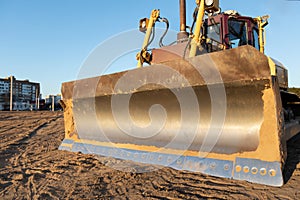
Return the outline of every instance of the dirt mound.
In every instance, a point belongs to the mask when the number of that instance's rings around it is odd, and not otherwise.
[[[244,182],[212,177],[197,173],[182,172],[167,168],[146,173],[122,172],[106,166],[106,164],[125,162],[128,168],[132,163],[111,158],[98,157],[57,150],[64,136],[63,117],[62,112],[1,112],[0,119],[0,199],[109,199],[113,198],[120,199],[242,199],[300,199],[300,137],[294,139],[288,143],[288,158],[284,174],[287,183],[282,188],[277,188]],[[155,168],[155,166],[144,165],[148,168]]]

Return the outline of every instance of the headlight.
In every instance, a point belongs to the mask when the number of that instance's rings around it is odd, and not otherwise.
[[[148,27],[149,19],[148,18],[144,18],[140,20],[139,26],[139,30],[142,32],[146,33]]]
[[[219,10],[219,0],[205,0],[205,10],[210,13],[211,13],[215,12]]]
[[[214,1],[215,0],[205,0],[205,5],[209,7],[213,5]]]

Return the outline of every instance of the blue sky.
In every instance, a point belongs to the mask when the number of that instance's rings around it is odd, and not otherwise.
[[[178,30],[179,19],[178,14],[178,0],[136,0],[114,1],[89,0],[0,0],[0,77],[15,76],[19,79],[28,79],[41,83],[43,95],[60,93],[60,87],[62,82],[76,79],[81,66],[92,50],[108,38],[121,32],[136,29],[140,18],[148,17],[152,9],[157,8],[161,10],[161,16],[169,18],[172,30]],[[300,19],[300,2],[280,0],[250,0],[246,1],[236,0],[220,0],[222,10],[237,9],[241,14],[251,16],[261,16],[267,14],[271,15],[270,22],[267,28],[267,40],[266,53],[280,61],[289,69],[290,86],[300,86],[299,71],[300,73],[299,54],[300,41],[298,37],[300,29],[298,19]],[[191,23],[191,16],[195,6],[194,0],[187,0],[188,25]],[[122,66],[128,68],[133,66]]]

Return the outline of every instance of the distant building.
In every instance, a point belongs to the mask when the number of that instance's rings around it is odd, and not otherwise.
[[[61,95],[59,94],[55,95],[50,95],[46,96],[45,101],[46,99],[46,103],[52,103],[53,98],[54,98],[54,102],[56,103],[60,103],[59,102],[61,99]]]
[[[50,95],[46,96],[45,101],[45,108],[42,109],[51,110],[62,110],[62,108],[60,104],[60,100],[62,99],[62,96],[59,94],[55,95]],[[52,106],[54,105],[54,109],[52,109]],[[54,99],[54,104],[51,102],[53,102]]]
[[[34,108],[40,94],[40,84],[38,83],[31,82],[28,80],[17,80],[12,75],[12,77],[4,78],[0,78],[0,110],[9,110],[10,108],[10,100],[11,82],[11,78],[13,83],[12,88],[13,106],[13,110],[27,110],[32,109],[33,105],[34,106]]]

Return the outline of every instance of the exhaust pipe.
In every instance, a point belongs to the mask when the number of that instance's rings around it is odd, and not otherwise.
[[[177,35],[177,39],[178,43],[184,42],[188,37],[188,33],[186,31],[186,0],[179,0],[180,14],[180,31]]]

